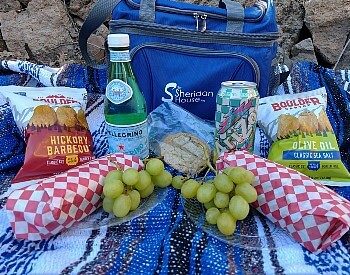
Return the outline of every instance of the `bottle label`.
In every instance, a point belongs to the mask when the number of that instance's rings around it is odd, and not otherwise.
[[[131,155],[135,155],[143,159],[149,157],[148,125],[147,120],[140,123],[131,125],[122,125],[124,126],[114,125],[106,122],[107,134],[109,146],[109,153],[123,153]]]
[[[106,96],[108,100],[117,105],[125,102],[132,98],[133,92],[132,88],[129,85],[123,81],[118,79],[115,79],[108,83],[108,84],[106,88]]]
[[[129,50],[124,50],[126,51],[110,51],[110,61],[113,62],[130,62],[131,60]]]

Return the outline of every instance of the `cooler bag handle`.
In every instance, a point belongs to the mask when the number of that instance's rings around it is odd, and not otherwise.
[[[242,32],[244,23],[244,9],[242,5],[238,2],[230,0],[222,0],[226,7],[227,13],[227,23],[226,32]],[[150,22],[155,22],[155,18],[156,0],[141,0],[140,5],[140,11],[139,13],[141,21]]]
[[[227,22],[226,31],[229,32],[243,32],[244,18],[244,9],[242,5],[238,2],[230,0],[222,0],[226,7],[227,15]]]
[[[82,26],[79,35],[79,45],[82,55],[82,56],[88,65],[97,68],[101,68],[105,65],[98,63],[90,57],[87,48],[88,40],[92,33],[98,29],[105,21],[111,14],[113,8],[122,0],[99,0],[95,5],[87,17]]]

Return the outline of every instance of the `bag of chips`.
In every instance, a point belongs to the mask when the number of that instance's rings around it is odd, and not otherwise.
[[[350,185],[350,175],[342,162],[338,145],[334,132],[326,113],[327,101],[327,94],[325,88],[321,88],[310,92],[295,94],[281,95],[263,98],[259,101],[258,121],[259,125],[273,142],[269,152],[268,158],[289,168],[295,169],[312,178],[320,181],[328,185],[340,185],[338,186]]]
[[[36,179],[45,178],[65,171],[73,167],[89,161],[93,159],[92,148],[92,139],[85,116],[86,96],[86,90],[62,87],[54,87],[34,88],[24,87],[9,86],[5,87],[1,87],[1,93],[8,101],[12,109],[13,115],[17,125],[21,132],[26,142],[26,150],[24,164],[14,179],[14,183]]]

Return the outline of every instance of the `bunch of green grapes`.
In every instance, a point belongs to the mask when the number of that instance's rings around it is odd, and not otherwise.
[[[180,189],[183,197],[188,199],[195,198],[201,203],[203,204],[206,210],[206,220],[209,224],[216,225],[218,229],[222,234],[227,235],[233,234],[236,228],[236,221],[245,219],[249,213],[249,204],[257,200],[257,193],[255,189],[252,185],[255,181],[255,177],[253,173],[241,167],[227,167],[222,173],[218,173],[213,180],[202,182],[184,177],[180,176],[175,176],[172,181],[172,186],[177,189]]]
[[[107,213],[112,213],[119,218],[125,217],[129,212],[138,208],[142,199],[148,197],[153,193],[155,186],[164,188],[170,185],[172,181],[172,175],[164,169],[164,164],[161,160],[154,158],[150,158],[147,162],[144,170],[138,171],[133,168],[129,168],[124,171],[118,170],[110,171],[104,179],[103,196],[104,194],[103,203],[103,208]]]

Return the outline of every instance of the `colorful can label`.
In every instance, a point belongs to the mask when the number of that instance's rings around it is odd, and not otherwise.
[[[147,120],[140,123],[132,125],[114,125],[106,122],[107,132],[109,147],[109,153],[114,153],[118,152],[127,154],[131,155],[135,155],[143,159],[147,158],[149,154],[148,129],[148,125]]]
[[[125,82],[121,80],[117,79],[113,79],[115,80],[110,81],[107,86],[106,89],[106,97],[113,103],[118,105],[127,101],[132,98],[133,92],[132,88]]]
[[[227,151],[234,150],[246,150],[250,152],[253,152],[255,132],[257,121],[257,112],[259,96],[255,83],[242,81],[228,81],[222,83],[216,99],[216,103],[215,124],[216,128],[215,141],[217,154]]]

